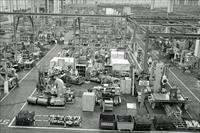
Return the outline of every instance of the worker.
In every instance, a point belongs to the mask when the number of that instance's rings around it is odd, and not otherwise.
[[[151,55],[148,60],[148,63],[149,67],[150,67],[153,61]]]
[[[62,79],[61,79],[57,76],[55,77],[53,78],[55,78],[55,82],[53,83],[57,86],[57,90],[58,96],[61,96],[63,94],[66,87],[65,88],[64,83]]]
[[[19,86],[19,82],[17,81],[19,81],[19,77],[18,74],[17,74],[15,69],[11,71],[14,78],[15,77],[16,78],[16,82],[17,88]]]

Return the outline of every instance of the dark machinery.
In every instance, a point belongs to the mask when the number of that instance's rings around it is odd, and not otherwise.
[[[16,117],[16,125],[19,126],[32,126],[34,124],[34,120],[35,112],[24,111],[20,111]]]

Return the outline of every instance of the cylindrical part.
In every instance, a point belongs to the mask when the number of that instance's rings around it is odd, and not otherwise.
[[[42,98],[38,98],[37,103],[39,105],[47,106],[48,104],[48,99]]]
[[[27,98],[28,105],[29,104],[37,104],[37,99],[39,98],[35,97],[30,96],[30,97]]]

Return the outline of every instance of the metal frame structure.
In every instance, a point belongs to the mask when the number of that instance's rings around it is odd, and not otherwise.
[[[67,14],[61,13],[63,14],[57,13],[58,14],[46,13],[36,13],[18,12],[0,12],[0,14],[9,15],[19,15],[15,29],[15,35],[16,33],[19,20],[20,17],[24,16],[29,16],[31,22],[33,27],[34,25],[32,16],[55,16],[59,17],[63,16],[74,17],[113,17],[122,18],[120,17],[126,18],[127,23],[133,25],[133,32],[134,30],[133,36],[134,40],[136,38],[136,34],[135,31],[139,31],[137,30],[144,32],[146,37],[146,42],[144,42],[145,45],[144,52],[147,53],[149,38],[158,37],[158,36],[162,36],[166,38],[170,38],[174,37],[175,38],[186,38],[195,39],[199,38],[199,34],[184,34],[160,33],[153,33],[148,29],[147,29],[139,24],[137,21],[140,20],[154,20],[161,21],[163,20],[168,22],[169,21],[185,21],[196,22],[200,21],[200,18],[192,17],[174,17],[170,16],[166,17],[150,16],[143,16],[125,15],[103,15],[97,14],[93,15],[89,14]],[[145,54],[144,61],[144,67],[143,65],[144,71],[147,71],[147,67],[146,69],[147,64],[145,62],[147,62],[147,54]],[[33,29],[33,33],[34,31],[34,27]]]
[[[177,34],[173,33],[149,33],[149,38],[153,38],[160,37],[167,38],[182,39],[200,39],[200,34],[179,34],[175,33]]]
[[[21,12],[0,12],[0,14],[9,15],[14,15],[29,16],[52,16],[63,17],[61,16],[66,17],[125,17],[128,15],[103,15],[97,14],[99,15],[85,14],[68,14],[62,13],[64,14],[58,13],[31,13],[25,12],[27,13]]]
[[[14,17],[14,40],[16,43],[16,35],[19,24],[20,17],[21,18],[25,17],[23,16],[16,16],[18,17]],[[27,16],[29,19],[31,23],[33,35],[34,35],[35,29],[34,28],[34,24],[33,17],[31,16]],[[16,21],[16,19],[17,19],[17,20]],[[16,23],[16,24],[15,25],[15,23]]]

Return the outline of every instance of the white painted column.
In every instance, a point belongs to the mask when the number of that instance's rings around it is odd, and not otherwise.
[[[54,0],[54,13],[59,13],[59,0]]]
[[[165,27],[165,33],[170,33],[170,27]]]
[[[188,0],[185,0],[184,3],[184,5],[188,5]]]
[[[155,0],[151,0],[151,10],[155,8]]]
[[[11,0],[9,0],[7,4],[8,4],[8,10],[9,12],[13,12],[13,1]],[[8,16],[8,20],[11,24],[13,21],[13,16],[11,15]]]
[[[4,93],[8,94],[9,93],[9,89],[8,80],[7,80],[5,81],[4,82]]]
[[[174,4],[174,0],[168,0],[168,4],[167,13],[169,13],[173,12]]]
[[[131,93],[132,91],[132,96],[134,96],[134,92],[135,88],[134,84],[135,76],[135,69],[132,65],[131,70],[132,74],[131,81],[132,86],[131,89],[132,87]]]
[[[196,42],[194,54],[195,56],[200,57],[200,39],[199,39],[197,40],[196,41]],[[200,34],[200,29],[199,27],[197,34]],[[199,23],[200,23],[200,22],[199,21]]]
[[[161,78],[163,73],[164,65],[163,63],[157,63],[156,66],[156,68],[154,72],[155,76],[154,87],[154,92],[158,92],[160,90],[161,84],[160,85]]]

